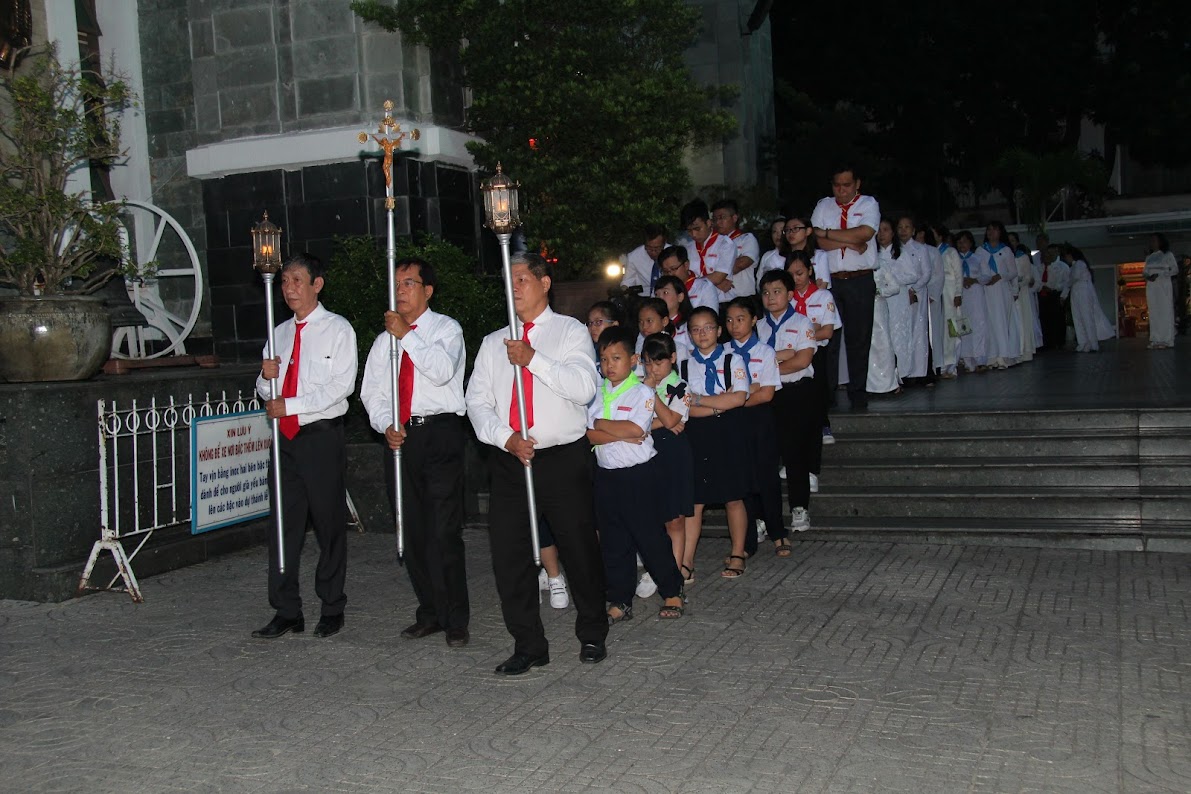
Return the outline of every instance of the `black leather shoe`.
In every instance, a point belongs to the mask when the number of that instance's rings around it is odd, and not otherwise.
[[[322,638],[331,636],[339,632],[342,628],[344,624],[344,617],[342,613],[341,614],[332,616],[322,616],[313,632],[313,636],[317,638]]]
[[[304,631],[304,617],[299,613],[298,617],[287,619],[277,615],[263,628],[253,631],[251,636],[255,638],[270,639],[275,639],[289,632],[300,633]]]
[[[446,630],[446,644],[450,647],[462,647],[468,644],[470,636],[467,628],[451,628]]]
[[[582,663],[594,664],[603,661],[607,656],[606,647],[604,643],[584,643],[581,647],[579,659]]]
[[[527,672],[530,668],[544,666],[550,662],[548,653],[535,657],[531,657],[524,654],[515,653],[495,668],[495,673],[503,675],[519,675]]]
[[[442,631],[442,627],[436,624],[431,624],[416,622],[400,632],[402,637],[408,639],[420,639]]]

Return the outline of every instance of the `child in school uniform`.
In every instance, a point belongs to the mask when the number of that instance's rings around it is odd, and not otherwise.
[[[603,331],[610,327],[616,327],[621,325],[621,312],[611,301],[598,301],[589,308],[587,313],[586,326],[596,351],[597,371],[599,370],[598,351],[598,340]]]
[[[810,319],[815,330],[817,346],[812,363],[814,382],[819,391],[820,407],[820,420],[826,431],[823,435],[824,442],[830,435],[829,409],[832,395],[829,383],[827,362],[830,355],[829,345],[835,331],[843,325],[830,290],[817,286],[813,264],[804,251],[795,251],[788,255],[786,269],[793,277],[795,288],[793,303],[795,310]],[[809,487],[812,493],[817,492],[821,470],[821,444],[818,455],[814,455],[810,463]]]
[[[673,337],[674,333],[674,327],[668,315],[668,308],[662,299],[655,297],[646,297],[641,299],[637,314],[638,332],[635,351],[638,357],[638,363],[636,373],[639,379],[645,377],[644,360],[642,356],[644,340],[649,336],[658,333],[663,333]]]
[[[679,365],[688,356],[692,347],[687,328],[687,320],[694,308],[689,300],[682,281],[674,276],[661,276],[655,286],[655,296],[663,300],[666,305],[670,322],[674,330],[673,335],[677,351]]]
[[[789,271],[769,271],[762,277],[761,296],[767,314],[758,329],[762,342],[774,349],[779,368],[781,388],[774,396],[774,410],[782,459],[787,472],[788,497],[792,515],[791,528],[797,531],[809,529],[810,467],[815,460],[821,457],[822,435],[819,389],[814,382],[813,356],[819,345],[812,321],[792,305],[795,295],[795,283]]]
[[[693,459],[689,440],[684,431],[692,398],[688,387],[678,374],[676,349],[672,338],[667,333],[655,333],[646,337],[642,349],[645,373],[643,384],[655,389],[656,397],[652,434],[660,480],[655,496],[660,514],[670,538],[673,552],[687,585],[694,582],[694,568],[685,564],[685,519],[693,515],[694,476]]]
[[[726,317],[730,351],[748,365],[745,372],[750,393],[746,407],[743,411],[748,462],[752,469],[751,488],[744,502],[748,515],[745,549],[746,557],[756,553],[758,543],[757,520],[763,521],[767,535],[774,543],[776,556],[790,557],[791,547],[782,512],[779,470],[781,464],[772,401],[780,383],[775,351],[761,341],[755,331],[757,319],[753,296],[736,298],[727,304]]]
[[[692,569],[701,528],[704,504],[725,504],[731,541],[731,551],[721,577],[736,579],[745,573],[745,542],[747,514],[743,501],[749,489],[750,468],[740,464],[746,453],[743,411],[738,410],[747,403],[749,392],[746,373],[747,363],[718,342],[721,331],[717,310],[698,306],[687,320],[693,346],[690,357],[680,367],[680,373],[692,393],[690,416],[685,431],[690,440],[694,461],[694,515],[686,520],[686,543],[684,565]]]
[[[654,417],[655,391],[639,381],[633,372],[636,362],[633,331],[615,326],[604,331],[599,340],[599,353],[605,377],[588,410],[587,439],[594,445],[597,464],[594,482],[595,509],[605,567],[609,621],[613,623],[632,619],[632,601],[637,578],[635,560],[638,553],[664,600],[659,618],[679,618],[683,613],[682,579],[652,498],[658,487],[656,453],[650,431]]]

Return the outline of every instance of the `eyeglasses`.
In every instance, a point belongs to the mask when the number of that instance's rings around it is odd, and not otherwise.
[[[590,328],[595,327],[599,327],[605,325],[610,325],[614,322],[611,320],[601,318],[601,319],[588,320],[585,325]]]
[[[714,333],[718,331],[718,326],[714,325],[705,325],[701,326],[688,326],[688,331],[693,334]]]
[[[787,226],[784,230],[785,233],[788,233],[798,231],[805,231],[810,227],[800,226]]]
[[[410,279],[403,279],[396,282],[396,286],[401,289],[410,290],[414,288],[415,286],[424,284],[424,282],[419,280]]]

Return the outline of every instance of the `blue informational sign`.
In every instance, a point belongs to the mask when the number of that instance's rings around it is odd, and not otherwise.
[[[270,424],[263,410],[194,418],[191,424],[191,510],[192,535],[234,524],[267,516],[270,512],[270,463],[272,439]]]

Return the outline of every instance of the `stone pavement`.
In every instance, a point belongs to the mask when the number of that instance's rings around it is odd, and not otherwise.
[[[396,634],[412,617],[410,587],[393,562],[393,536],[352,536],[345,631],[325,641],[311,638],[313,539],[302,563],[309,629],[269,643],[248,636],[267,620],[264,549],[256,549],[145,580],[143,605],[111,592],[55,605],[0,601],[0,784],[7,791],[672,792],[827,792],[1186,791],[1191,788],[1191,578],[1186,555],[873,543],[803,542],[789,561],[762,553],[738,582],[717,578],[725,541],[705,539],[686,617],[663,623],[656,618],[658,599],[637,603],[637,619],[611,630],[608,661],[593,667],[579,665],[572,613],[544,609],[553,662],[518,679],[497,678],[491,669],[512,650],[497,609],[485,534],[467,531],[474,614],[470,647],[450,651],[440,635],[411,643]]]

